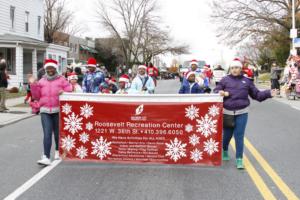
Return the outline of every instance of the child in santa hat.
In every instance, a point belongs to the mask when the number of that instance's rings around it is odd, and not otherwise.
[[[31,90],[33,99],[35,99],[40,108],[41,118],[44,135],[43,143],[44,149],[44,154],[41,160],[38,161],[38,164],[46,166],[51,164],[50,155],[52,143],[52,135],[54,132],[55,144],[55,154],[54,159],[59,159],[59,112],[60,108],[59,103],[59,95],[65,92],[71,92],[72,88],[71,84],[62,76],[58,74],[58,62],[54,60],[50,59],[45,61],[44,67],[46,72],[45,76],[37,82],[35,79],[31,78],[29,82],[31,85]]]
[[[181,87],[179,91],[179,94],[200,94],[205,93],[204,87],[203,89],[196,81],[196,73],[192,71],[189,71],[186,75],[186,81],[183,82]]]
[[[125,74],[126,75],[122,75],[119,80],[119,90],[115,93],[118,94],[128,94],[128,93],[130,78],[129,76]]]
[[[97,71],[97,62],[95,58],[91,58],[88,60],[88,64],[87,66],[88,70],[84,76],[82,87],[84,93],[99,93],[100,91],[100,85],[106,80],[104,80],[105,78],[103,73],[99,71]]]
[[[111,78],[110,78],[108,82],[109,88],[112,93],[113,94],[114,94],[118,91],[117,82],[115,78],[113,77]]]
[[[70,74],[69,73],[68,80],[72,86],[72,92],[77,93],[82,93],[83,91],[81,87],[78,83],[78,77],[76,73],[74,72]]]

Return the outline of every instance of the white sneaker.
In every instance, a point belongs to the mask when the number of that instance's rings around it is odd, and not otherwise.
[[[59,151],[55,151],[54,159],[56,160],[60,160],[61,159],[59,153]]]
[[[44,155],[43,155],[40,161],[39,159],[37,162],[40,166],[41,165],[47,166],[51,165],[51,160]]]

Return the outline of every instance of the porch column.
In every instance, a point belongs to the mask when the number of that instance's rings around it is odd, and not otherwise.
[[[19,86],[22,85],[23,85],[23,80],[24,82],[23,77],[23,47],[18,45],[17,47],[16,45],[16,71],[17,81]]]
[[[34,77],[37,77],[37,51],[35,48],[32,53],[32,72]]]

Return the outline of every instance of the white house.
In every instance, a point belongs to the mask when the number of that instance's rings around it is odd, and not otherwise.
[[[49,57],[55,58],[53,55],[57,56],[57,60],[61,58],[58,56],[65,56],[62,60],[68,58],[60,52],[64,49],[56,46],[57,45],[52,46],[44,42],[44,0],[0,0],[0,16],[1,20],[0,31],[0,58],[6,59],[8,64],[8,73],[10,74],[9,87],[18,87],[27,82],[27,76],[30,74],[36,75],[38,68],[43,66],[44,58]],[[54,51],[58,49],[58,53]]]

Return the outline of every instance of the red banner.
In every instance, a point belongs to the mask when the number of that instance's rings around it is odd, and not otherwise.
[[[111,96],[89,95],[85,96],[76,94],[66,94],[61,97],[60,106],[61,106],[60,121],[60,152],[66,160],[71,160],[94,161],[114,163],[174,164],[187,165],[200,165],[217,166],[221,165],[222,129],[222,98],[216,95],[191,96],[161,96],[157,95],[149,96]]]

